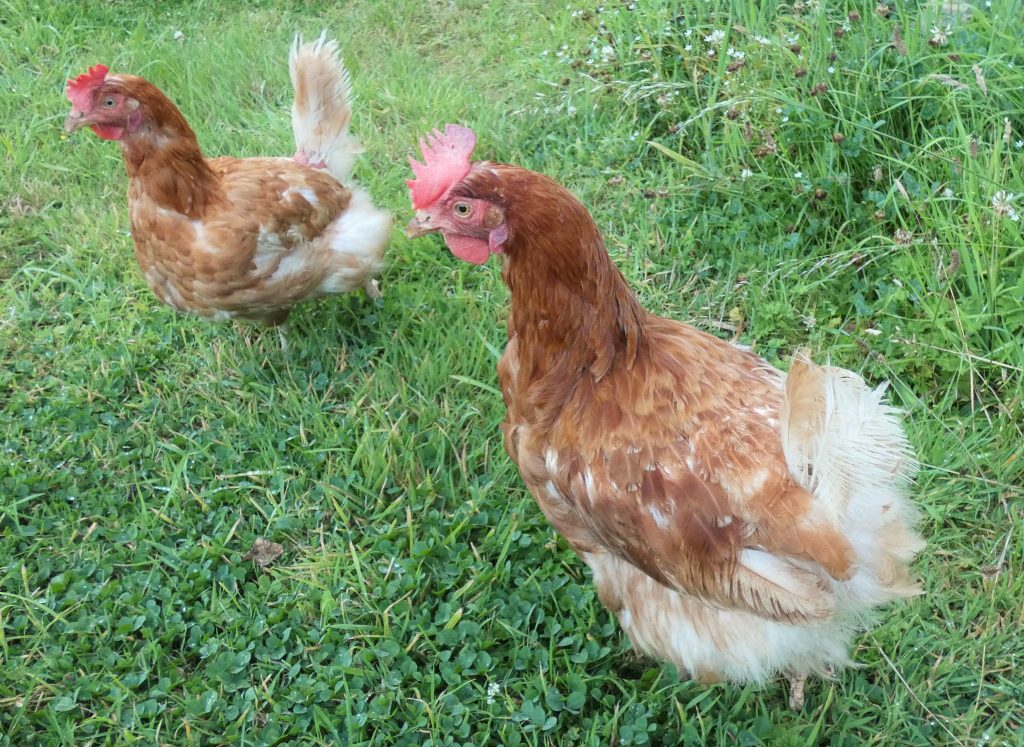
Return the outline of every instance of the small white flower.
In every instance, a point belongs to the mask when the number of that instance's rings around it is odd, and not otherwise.
[[[997,208],[1007,205],[1016,199],[1016,195],[1008,193],[1004,190],[1000,190],[993,195],[992,200],[993,206]]]
[[[800,171],[798,171],[794,173],[794,177],[798,179],[802,178],[803,176],[802,172]]]
[[[780,106],[775,109],[775,113],[780,114],[782,114],[783,110]]]
[[[684,51],[688,52],[692,51],[692,44],[686,44],[684,47]]]
[[[1024,148],[1024,140],[1017,140],[1014,144],[1015,147],[1019,149]]]
[[[752,38],[760,44],[765,46],[770,44],[770,40],[763,36],[758,36],[756,35]]]
[[[786,115],[781,118],[781,122],[783,122],[784,123],[789,121],[789,117],[790,116]]]
[[[953,197],[954,193],[952,189],[947,187],[942,190],[941,196],[948,199]]]
[[[833,66],[829,66],[827,69],[828,73],[830,74],[834,74],[835,72],[835,67]]]
[[[754,173],[748,168],[743,168],[740,173],[740,178],[745,180],[751,177]]]
[[[602,61],[606,62],[610,62],[616,59],[616,55],[615,51],[613,47],[609,45],[604,45],[601,50],[600,53]]]
[[[688,28],[684,33],[684,37],[688,38],[692,36],[693,30]]]
[[[639,137],[639,131],[633,131],[635,132],[631,133],[629,140],[634,141]]]
[[[992,195],[992,203],[995,213],[999,215],[1008,217],[1015,222],[1019,220],[1019,215],[1013,205],[1014,200],[1018,197],[1005,191],[1001,190]]]
[[[950,25],[948,24],[941,28],[937,26],[931,27],[931,36],[930,43],[937,46],[945,46],[948,42],[949,36],[952,30]]]
[[[708,56],[711,57],[715,56],[715,50],[713,49],[709,49],[707,52]]]
[[[725,37],[725,32],[719,29],[715,29],[710,35],[704,37],[704,41],[713,46],[719,45]]]
[[[498,682],[493,682],[488,685],[486,701],[489,704],[493,704],[497,695],[499,695],[501,691],[501,686]]]
[[[571,115],[575,115],[577,113],[577,109],[574,105],[569,105],[567,108],[567,112],[571,117]]]
[[[791,45],[797,43],[799,40],[799,34],[794,34],[794,35],[786,37],[787,44]]]
[[[182,41],[185,37],[184,33],[180,30],[175,30],[173,34],[173,39],[176,41]]]

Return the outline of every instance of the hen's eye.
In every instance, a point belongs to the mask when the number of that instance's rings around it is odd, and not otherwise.
[[[107,97],[103,102],[103,106],[106,108],[113,108],[116,103],[114,97]]]
[[[455,214],[461,217],[465,217],[469,215],[471,211],[471,208],[469,204],[463,202],[459,202],[454,205],[454,210]]]

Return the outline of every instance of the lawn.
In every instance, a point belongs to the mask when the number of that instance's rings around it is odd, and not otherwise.
[[[749,0],[579,3],[464,0],[44,3],[0,0],[0,585],[0,745],[1024,745],[1024,452],[1024,243],[1024,76],[1021,2],[760,3]],[[915,492],[929,544],[917,563],[926,593],[885,611],[853,651],[860,667],[811,684],[803,711],[786,709],[786,685],[702,687],[634,654],[611,616],[599,604],[586,569],[542,517],[503,450],[495,364],[505,341],[506,294],[496,260],[479,269],[454,260],[436,237],[409,242],[396,227],[378,302],[359,294],[309,303],[293,313],[289,350],[281,351],[276,332],[244,324],[219,326],[176,314],[152,297],[133,258],[119,149],[85,131],[64,137],[63,81],[97,62],[150,78],[180,105],[208,155],[292,154],[286,52],[293,33],[338,35],[358,94],[353,128],[366,146],[355,175],[403,226],[411,214],[403,180],[419,134],[448,121],[471,125],[479,135],[478,154],[547,172],[582,197],[606,233],[609,250],[648,308],[747,344],[782,367],[799,346],[891,386],[922,464]],[[264,569],[246,555],[258,537],[280,544],[284,552]]]

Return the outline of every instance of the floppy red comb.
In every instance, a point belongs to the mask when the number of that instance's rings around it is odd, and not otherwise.
[[[420,148],[424,161],[423,165],[410,157],[410,165],[416,179],[406,180],[410,192],[413,208],[417,210],[432,204],[468,173],[471,167],[470,158],[477,138],[471,129],[452,124],[447,124],[443,134],[436,128],[426,139],[420,138]]]
[[[91,92],[105,81],[109,69],[106,65],[99,64],[89,67],[88,71],[67,82],[65,94],[74,107],[80,110],[86,110],[91,105]]]

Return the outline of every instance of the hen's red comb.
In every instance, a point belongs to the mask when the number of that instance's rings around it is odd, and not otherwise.
[[[77,109],[82,110],[88,109],[91,104],[91,93],[95,88],[103,83],[109,70],[107,66],[100,64],[89,67],[88,71],[68,81],[65,91],[65,95]]]
[[[424,161],[423,165],[410,157],[409,162],[416,179],[406,180],[410,192],[413,208],[417,210],[431,205],[470,171],[470,158],[477,138],[471,129],[452,124],[447,124],[443,134],[436,128],[426,139],[420,138],[420,148]]]

